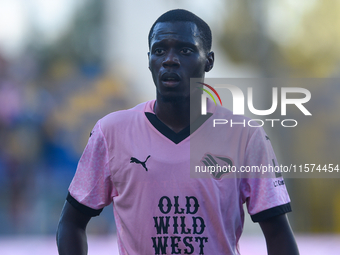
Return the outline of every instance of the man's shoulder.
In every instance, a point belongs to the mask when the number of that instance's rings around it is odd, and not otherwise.
[[[252,119],[244,115],[234,115],[232,111],[224,107],[217,105],[214,114],[214,118],[218,118],[225,119],[229,121],[246,123],[250,121],[254,121]]]
[[[149,101],[138,104],[134,107],[129,109],[116,111],[109,114],[105,116],[99,120],[101,128],[104,130],[104,129],[111,128],[117,126],[124,126],[124,124],[130,124],[137,120],[138,119],[143,118],[148,107],[154,101]]]
[[[248,121],[252,119],[243,115],[234,115],[232,110],[231,112],[231,110],[227,108],[217,104],[212,101],[213,100],[207,99],[207,112],[213,113],[214,118],[217,119],[222,119],[229,120],[234,122],[245,121],[247,122]]]
[[[217,105],[214,112],[213,116],[214,122],[214,126],[222,128],[225,130],[228,130],[228,133],[233,135],[237,133],[244,135],[248,133],[249,139],[253,135],[257,133],[265,133],[264,129],[263,129],[261,120],[255,119],[250,118],[244,115],[234,115],[232,111],[224,107]]]

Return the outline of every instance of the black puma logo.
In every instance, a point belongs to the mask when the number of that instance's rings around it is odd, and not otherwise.
[[[133,157],[130,158],[130,163],[133,163],[140,164],[144,167],[147,172],[148,170],[146,166],[146,162],[150,156],[151,155],[149,155],[144,162],[142,162],[139,160]]]
[[[271,139],[267,136],[265,136],[266,140],[270,140]]]

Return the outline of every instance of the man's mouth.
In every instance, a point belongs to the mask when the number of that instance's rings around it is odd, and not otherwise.
[[[181,80],[180,76],[178,74],[174,73],[164,73],[161,77],[161,79],[162,83],[166,86],[170,86],[172,87],[178,85]]]

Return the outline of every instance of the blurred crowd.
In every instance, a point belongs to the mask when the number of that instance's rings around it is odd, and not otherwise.
[[[124,95],[124,88],[111,78],[106,75],[99,63],[92,64],[74,63],[70,61],[54,61],[45,66],[39,61],[38,56],[31,53],[26,53],[14,61],[9,61],[0,56],[0,202],[0,234],[17,233],[51,233],[55,231],[56,225],[61,209],[61,201],[65,200],[67,189],[76,168],[77,162],[86,143],[90,132],[96,120],[111,111],[128,107]]]

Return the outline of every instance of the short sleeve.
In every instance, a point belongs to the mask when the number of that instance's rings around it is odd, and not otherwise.
[[[103,208],[111,203],[114,195],[114,188],[112,183],[109,165],[109,156],[107,143],[100,126],[100,121],[98,121],[92,131],[87,145],[79,161],[75,175],[70,185],[67,200],[76,208],[85,214],[91,216],[98,216]]]
[[[271,217],[277,216],[291,211],[290,200],[282,174],[273,172],[263,175],[262,173],[258,173],[256,178],[246,178],[242,180],[241,190],[243,199],[246,203],[248,212],[254,222],[257,222],[265,220]],[[262,128],[258,128],[253,134],[248,142],[245,155],[245,166],[254,167],[260,169],[269,169],[278,166],[276,157],[269,138]]]

